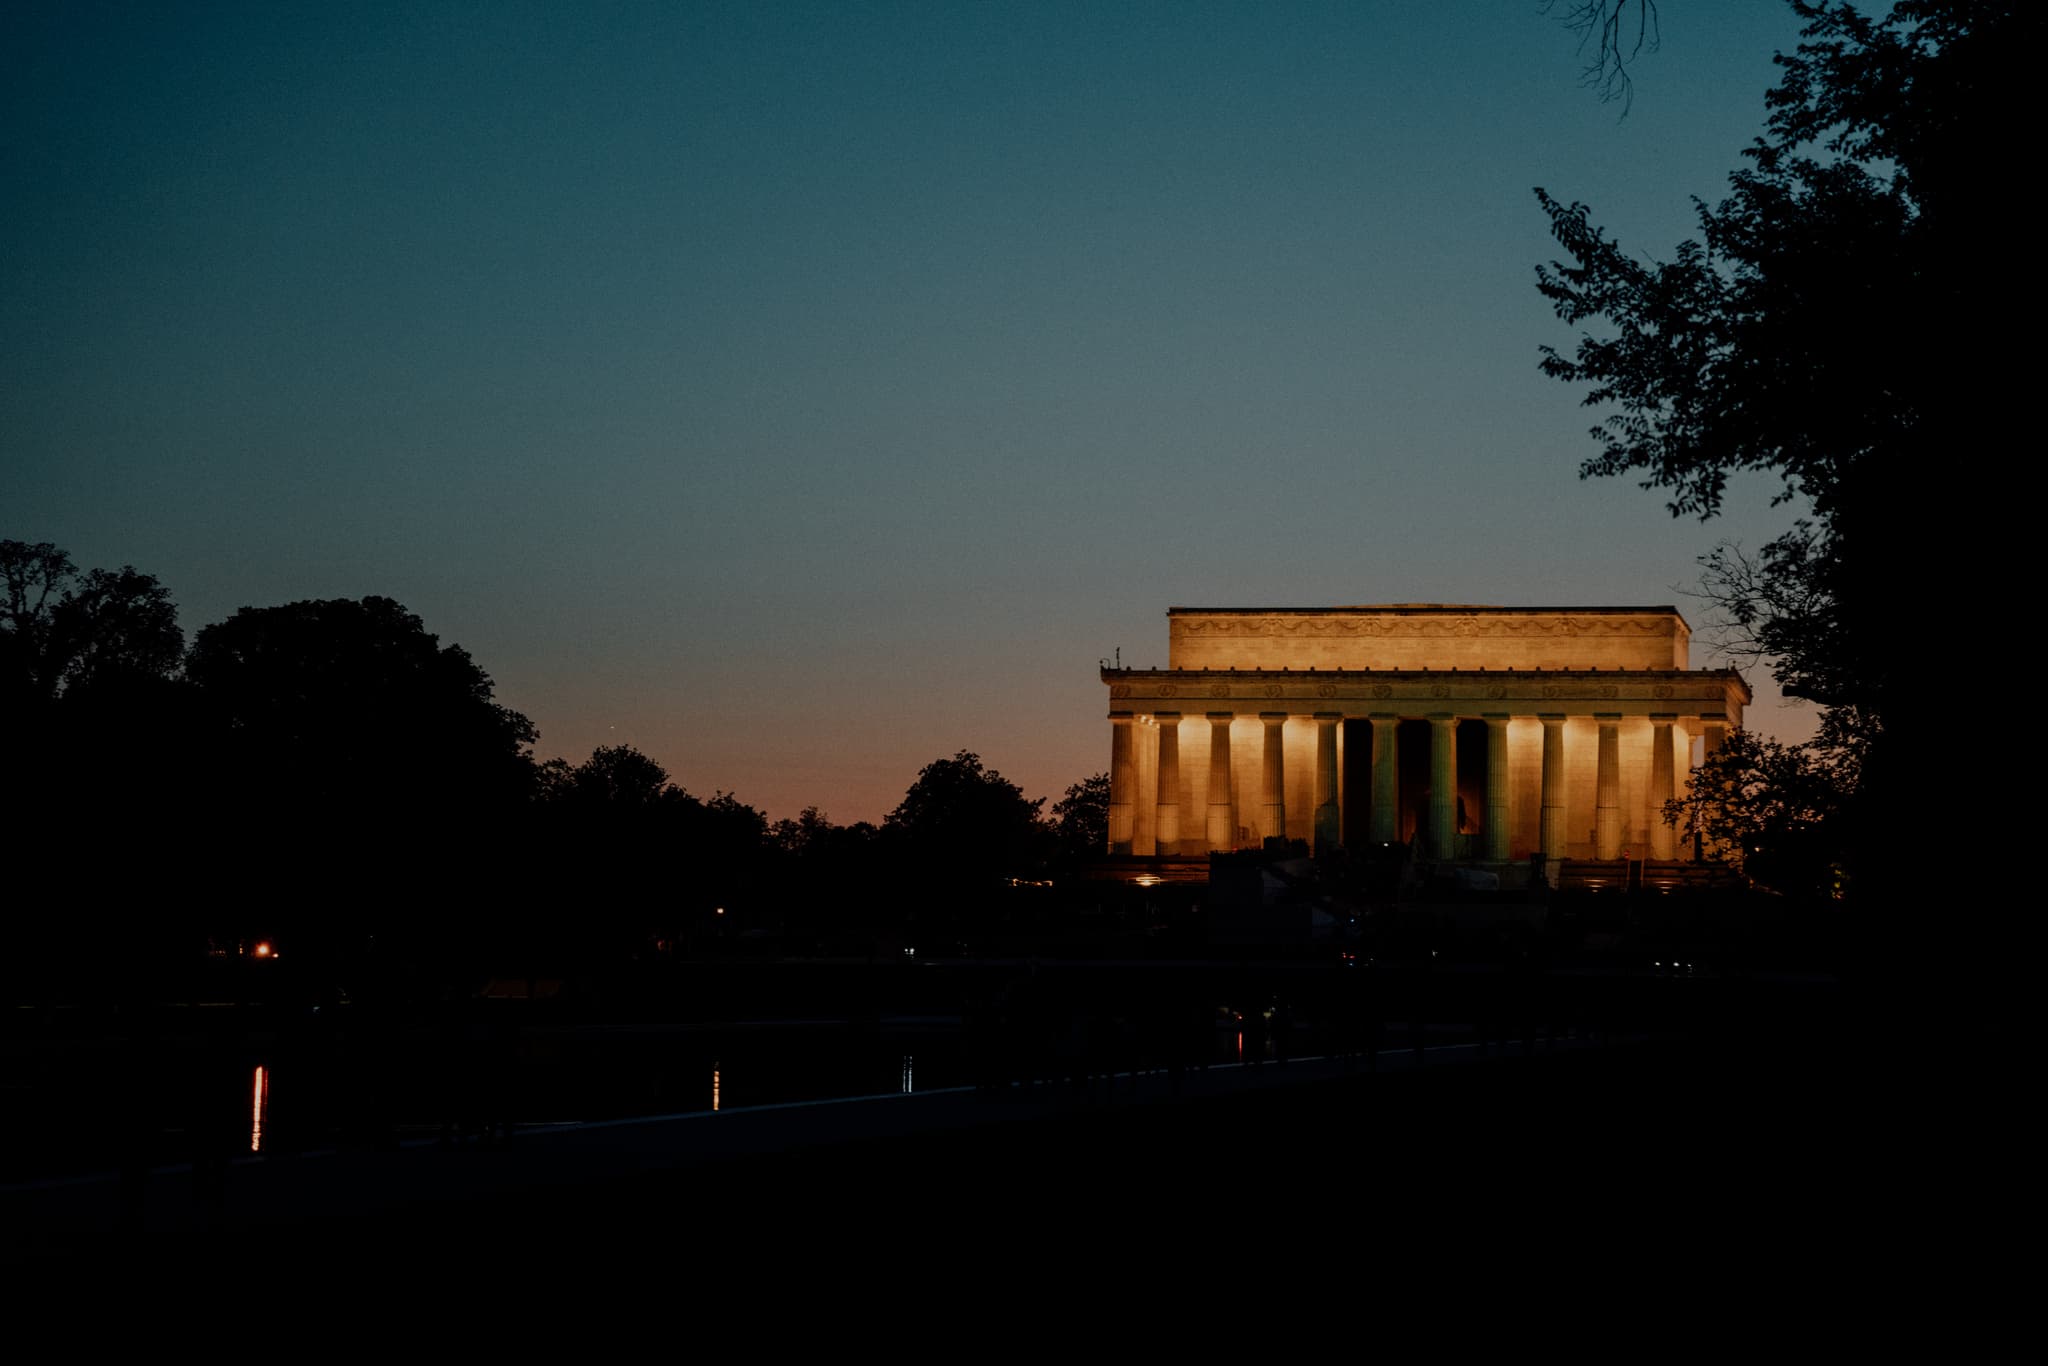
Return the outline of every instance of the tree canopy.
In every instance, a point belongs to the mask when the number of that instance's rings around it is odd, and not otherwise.
[[[1843,894],[1842,870],[1848,852],[1841,817],[1844,800],[1856,789],[1852,752],[1781,743],[1748,729],[1735,729],[1722,747],[1694,772],[1688,793],[1668,803],[1665,814],[1685,836],[1698,839],[1702,853],[1740,869],[1758,884],[1783,894],[1826,900]]]
[[[49,961],[30,946],[43,936],[70,941],[73,954],[85,936],[95,937],[95,951],[127,952],[177,933],[161,914],[141,917],[147,936],[124,926],[126,907],[162,909],[194,807],[191,779],[199,750],[189,690],[178,677],[184,639],[170,594],[155,578],[131,568],[79,570],[68,553],[49,543],[0,540],[0,824],[10,852],[0,898],[8,903],[17,956],[25,962]]]
[[[1932,737],[1910,649],[1901,647],[1900,612],[1957,582],[1954,537],[1979,486],[1956,458],[1992,452],[2008,441],[2026,388],[2005,313],[2030,314],[2039,297],[2011,204],[2018,171],[2004,149],[2031,120],[2021,63],[2033,61],[2042,21],[2038,6],[1990,0],[1902,0],[1880,19],[1843,5],[1792,0],[1805,25],[1797,52],[1777,57],[1782,79],[1766,97],[1767,123],[1718,204],[1696,203],[1700,232],[1663,262],[1638,258],[1596,225],[1589,207],[1536,193],[1569,260],[1538,269],[1538,286],[1563,321],[1585,329],[1571,352],[1545,348],[1543,371],[1586,390],[1585,403],[1603,410],[1581,477],[1628,475],[1667,493],[1673,515],[1710,518],[1720,510],[1731,478],[1761,471],[1796,512],[1786,532],[1753,553],[1728,545],[1706,558],[1703,592],[1721,611],[1739,652],[1767,661],[1787,693],[1824,706],[1823,747],[1853,747],[1872,853],[1890,845],[1900,759]]]
[[[217,718],[243,779],[256,790],[335,813],[339,808],[383,809],[510,800],[525,795],[530,781],[529,747],[538,735],[529,719],[494,702],[492,680],[459,645],[443,646],[418,618],[392,599],[374,596],[248,608],[200,631],[187,662],[187,674]]]
[[[1051,827],[1061,861],[1071,868],[1102,852],[1107,846],[1111,783],[1107,773],[1099,772],[1068,787],[1062,798],[1051,806]]]
[[[558,758],[540,766],[540,795],[543,803],[574,809],[606,811],[674,806],[690,799],[687,793],[670,783],[667,771],[656,761],[629,745],[598,747],[584,763],[573,767]]]
[[[884,831],[901,839],[912,856],[946,877],[982,883],[1031,871],[1042,857],[1042,830],[1038,816],[1045,799],[1027,799],[1020,788],[996,771],[985,767],[977,754],[963,751],[925,766],[885,822]]]
[[[0,694],[16,706],[48,701],[73,688],[106,687],[139,680],[162,680],[177,672],[185,643],[169,593],[155,578],[126,565],[116,572],[97,568],[80,574],[68,553],[51,544],[0,540],[0,580],[7,598],[0,614]]]
[[[653,757],[629,745],[600,746],[581,762],[533,760],[534,725],[497,701],[491,676],[395,600],[376,596],[247,607],[201,630],[187,653],[169,593],[135,569],[81,571],[53,544],[0,541],[3,827],[18,852],[5,887],[34,961],[88,964],[100,953],[138,964],[251,932],[290,938],[295,956],[367,964],[382,944],[427,965],[426,977],[491,961],[589,968],[707,941],[781,938],[856,951],[864,935],[911,930],[963,938],[1001,922],[1017,904],[1002,880],[1037,873],[1065,842],[1064,867],[1099,850],[1107,788],[1101,774],[1070,788],[1049,823],[1019,788],[966,751],[924,767],[884,826],[835,824],[816,808],[776,824],[729,792],[693,796]]]

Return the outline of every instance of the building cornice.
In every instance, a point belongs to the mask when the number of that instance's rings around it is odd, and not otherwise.
[[[1170,634],[1283,635],[1378,635],[1390,633],[1425,635],[1534,635],[1659,634],[1673,622],[1688,639],[1692,632],[1681,611],[1671,605],[1516,607],[1421,604],[1392,604],[1383,606],[1168,608]]]
[[[1365,604],[1316,607],[1216,607],[1174,606],[1166,609],[1169,616],[1187,614],[1312,615],[1364,613],[1419,615],[1439,614],[1464,615],[1648,614],[1683,616],[1674,605],[1528,606],[1508,606],[1467,604]]]

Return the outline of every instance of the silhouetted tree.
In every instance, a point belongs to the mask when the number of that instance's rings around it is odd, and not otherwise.
[[[1597,92],[1602,102],[1621,101],[1625,115],[1633,100],[1633,81],[1628,68],[1644,51],[1656,51],[1660,37],[1657,0],[1545,0],[1541,12],[1556,15],[1565,26],[1580,36],[1579,51],[1583,62],[1582,83]]]
[[[190,776],[197,758],[188,692],[176,675],[184,641],[169,593],[155,578],[132,569],[79,571],[67,553],[52,544],[0,540],[0,820],[10,853],[0,884],[13,946],[7,962],[34,976],[60,977],[88,965],[103,978],[118,976],[192,935],[186,908],[166,895],[170,872],[189,845]]]
[[[1059,858],[1069,868],[1103,852],[1106,847],[1110,798],[1110,783],[1107,773],[1098,773],[1070,786],[1060,800],[1051,806],[1051,820]]]
[[[540,798],[545,803],[601,810],[677,806],[691,800],[686,792],[670,783],[667,772],[659,763],[632,747],[623,745],[597,748],[586,762],[572,768],[558,758],[540,766]]]
[[[206,860],[217,904],[260,906],[269,922],[301,935],[361,945],[386,928],[381,945],[401,940],[425,960],[469,952],[518,880],[523,812],[535,779],[528,750],[537,733],[527,718],[494,702],[491,678],[458,646],[441,644],[416,616],[386,597],[247,608],[200,631],[185,665],[209,728]]]
[[[200,631],[187,662],[187,673],[220,723],[244,779],[268,799],[318,807],[330,816],[373,817],[387,811],[502,803],[525,796],[533,777],[528,749],[538,732],[527,718],[494,702],[492,680],[459,645],[441,645],[416,616],[389,598],[374,596],[248,608]]]
[[[1545,349],[1544,372],[1587,389],[1587,405],[1607,410],[1582,476],[1629,474],[1670,492],[1673,515],[1713,516],[1738,471],[1766,471],[1804,511],[1789,531],[1751,557],[1727,548],[1707,558],[1705,592],[1770,663],[1785,690],[1829,708],[1822,743],[1855,747],[1844,759],[1859,779],[1860,858],[1877,860],[1906,847],[1911,825],[1901,756],[1933,751],[1933,723],[1913,652],[1901,646],[1900,612],[1930,595],[1943,602],[1969,549],[1941,542],[1972,522],[1953,453],[1997,450],[2021,427],[2029,362],[2002,322],[2009,315],[2033,318],[2040,301],[2028,242],[2010,205],[2013,170],[2005,150],[2013,129],[2032,125],[2030,73],[2043,20],[2039,6],[1983,0],[1904,0],[1881,20],[1838,5],[1795,3],[1805,38],[1767,98],[1768,125],[1718,206],[1698,205],[1701,234],[1662,264],[1632,255],[1592,223],[1589,209],[1536,193],[1572,263],[1539,270],[1539,287],[1567,323],[1601,322],[1569,355]]]
[[[849,932],[870,928],[877,920],[874,911],[883,900],[879,891],[892,885],[891,871],[884,865],[879,829],[867,821],[838,826],[815,806],[805,808],[797,818],[777,821],[768,832],[776,863],[775,900],[791,929],[818,947],[850,945]]]
[[[1029,874],[1043,862],[1045,834],[1038,816],[1044,800],[1026,798],[1019,787],[984,765],[977,755],[964,751],[926,766],[884,823],[884,836],[890,838],[907,882],[929,902],[941,901],[958,908],[988,894],[1006,878]]]
[[[800,858],[821,847],[833,831],[838,829],[817,806],[807,806],[796,819],[785,818],[774,823],[769,829],[769,838],[780,853],[793,858]]]
[[[177,671],[185,642],[168,591],[154,578],[126,565],[118,571],[96,569],[80,574],[66,552],[51,544],[0,540],[0,576],[6,595],[4,615],[0,615],[0,694],[16,706],[54,699],[70,688],[169,678]]]
[[[673,783],[660,763],[631,746],[602,746],[578,766],[555,758],[538,767],[534,858],[545,868],[546,895],[525,898],[528,943],[567,947],[584,957],[616,961],[644,951],[653,943],[681,940],[719,905],[753,910],[767,841],[765,816],[725,793],[704,802]]]
[[[765,909],[761,902],[769,848],[769,827],[764,813],[726,792],[716,792],[710,800],[699,803],[690,813],[687,849],[697,874],[693,886],[704,904],[724,904],[743,912],[750,929],[766,930]]]
[[[1664,815],[1684,837],[1697,839],[1705,856],[1724,860],[1761,885],[1785,894],[1813,897],[1836,897],[1844,894],[1846,835],[1841,816],[1857,784],[1853,755],[1843,749],[1780,743],[1743,727],[1731,731],[1723,747],[1694,770],[1687,795],[1666,803]]]

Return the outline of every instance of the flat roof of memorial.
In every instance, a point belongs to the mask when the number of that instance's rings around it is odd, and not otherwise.
[[[1456,614],[1551,615],[1556,614],[1656,614],[1674,616],[1684,623],[1684,616],[1675,605],[1560,605],[1512,606],[1445,603],[1387,603],[1305,607],[1168,607],[1167,614],[1324,615],[1339,613]]]

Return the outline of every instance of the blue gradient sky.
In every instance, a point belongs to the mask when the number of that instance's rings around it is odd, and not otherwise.
[[[1663,51],[1643,61],[1629,118],[1578,87],[1574,38],[1527,4],[412,4],[10,5],[0,71],[0,536],[59,542],[83,564],[135,563],[172,586],[189,632],[246,604],[384,592],[469,649],[541,731],[543,755],[630,741],[700,794],[724,788],[780,817],[813,802],[841,821],[882,816],[924,762],[969,747],[1039,796],[1107,766],[1099,656],[1164,663],[1166,606],[1408,601],[1669,603],[1717,538],[1761,542],[1787,520],[1764,482],[1742,485],[1718,524],[1671,520],[1655,493],[1575,478],[1592,414],[1536,371],[1537,345],[1571,340],[1533,288],[1533,264],[1554,254],[1530,187],[1588,201],[1628,246],[1661,255],[1692,229],[1688,194],[1719,197],[1797,24],[1776,0],[1664,4]],[[1763,728],[1804,735],[1811,723],[1758,680]]]

